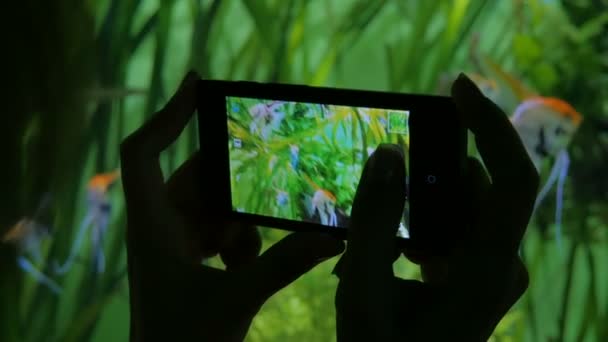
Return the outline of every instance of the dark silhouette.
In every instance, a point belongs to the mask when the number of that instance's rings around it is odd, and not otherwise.
[[[347,248],[335,272],[341,277],[336,296],[338,341],[486,341],[500,320],[528,287],[528,274],[518,254],[518,248],[532,213],[539,181],[539,177],[519,137],[506,116],[497,106],[484,96],[469,79],[461,75],[453,85],[452,96],[464,121],[475,136],[476,143],[489,174],[478,160],[470,158],[468,162],[468,187],[471,197],[469,220],[459,224],[470,228],[464,244],[458,246],[446,257],[433,257],[417,255],[405,255],[422,267],[423,282],[399,279],[393,276],[392,265],[398,252],[391,248],[405,195],[404,167],[400,152],[385,146],[374,154],[366,166],[353,205]]]
[[[406,255],[422,266],[424,282],[399,279],[392,274],[392,264],[400,251],[393,248],[397,224],[401,218],[406,189],[403,154],[389,145],[382,145],[367,162],[352,210],[347,250],[336,273],[340,278],[336,299],[338,339],[348,341],[446,341],[470,341],[487,339],[500,319],[523,293],[528,285],[527,271],[516,253],[531,214],[538,185],[538,175],[515,131],[502,111],[480,93],[470,80],[461,76],[453,86],[452,95],[476,141],[489,173],[489,178],[478,160],[469,159],[469,187],[474,199],[469,222],[471,234],[449,257],[442,258],[414,255]],[[325,259],[338,255],[344,250],[344,243],[331,237],[313,233],[293,233],[259,256],[261,242],[255,227],[244,227],[223,220],[204,210],[207,196],[201,194],[199,175],[205,156],[198,152],[165,182],[158,161],[158,155],[176,139],[194,113],[196,104],[196,74],[190,73],[167,105],[121,144],[122,173],[128,216],[127,240],[131,314],[131,340],[172,340],[239,341],[244,338],[254,316],[268,298]],[[219,254],[226,266],[226,271],[200,265],[201,259]]]

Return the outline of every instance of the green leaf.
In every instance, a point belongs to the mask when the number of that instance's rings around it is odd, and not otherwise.
[[[58,340],[67,342],[76,341],[80,341],[89,329],[96,324],[101,312],[111,299],[115,291],[110,291],[104,296],[95,301],[76,316],[64,333],[59,336],[63,336]]]
[[[275,51],[279,43],[279,38],[274,25],[277,22],[276,13],[268,4],[267,0],[241,0],[254,22],[254,24],[257,33],[263,43],[269,51]]]
[[[532,65],[539,60],[542,56],[542,49],[539,43],[532,37],[527,35],[521,34],[516,34],[513,39],[513,49],[514,55],[518,63],[524,66]]]
[[[532,79],[536,80],[536,84],[539,89],[547,91],[555,87],[559,82],[559,76],[555,68],[552,64],[542,62],[537,64],[532,68],[531,73]]]

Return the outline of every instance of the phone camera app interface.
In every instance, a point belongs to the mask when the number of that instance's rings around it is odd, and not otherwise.
[[[400,145],[406,153],[406,168],[408,163],[409,131],[408,127],[409,111],[258,99],[238,97],[226,97],[229,138],[229,154],[232,206],[234,211],[278,218],[315,223],[338,228],[347,228],[356,189],[365,163],[380,143],[391,143]],[[409,219],[407,202],[398,232],[399,237],[409,238],[407,226]]]

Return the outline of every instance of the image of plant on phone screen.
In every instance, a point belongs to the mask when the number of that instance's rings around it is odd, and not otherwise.
[[[343,228],[347,226],[356,189],[366,161],[380,143],[397,143],[407,152],[409,144],[408,125],[409,111],[258,99],[238,97],[227,97],[226,102],[228,116],[230,177],[233,210],[246,213],[298,221],[317,223],[327,226]],[[398,236],[408,237],[407,225],[408,217],[406,208]]]

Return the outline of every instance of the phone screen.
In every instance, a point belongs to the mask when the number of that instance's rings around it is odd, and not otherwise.
[[[391,143],[400,145],[404,150],[408,168],[409,122],[410,111],[406,110],[385,109],[240,97],[226,97],[232,210],[237,212],[312,223],[339,229],[347,227],[356,190],[365,163],[380,143]],[[397,235],[403,238],[409,238],[409,206],[407,202]]]

